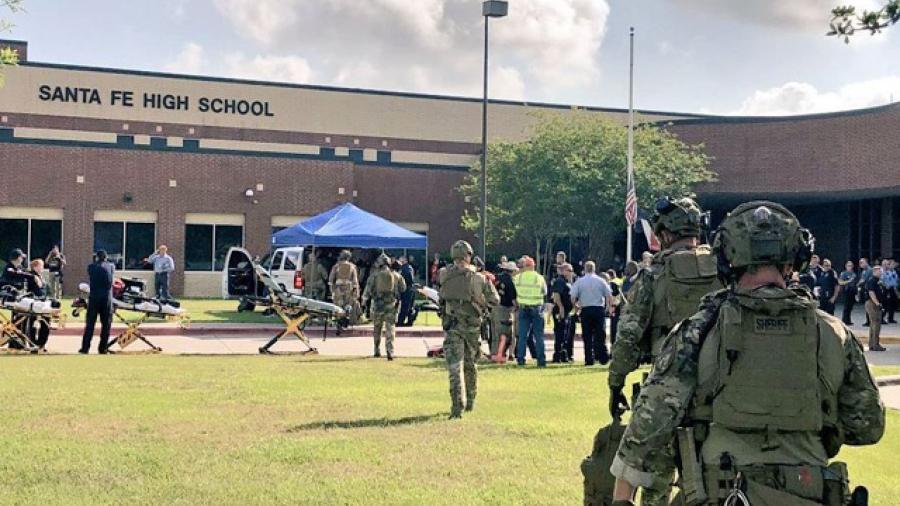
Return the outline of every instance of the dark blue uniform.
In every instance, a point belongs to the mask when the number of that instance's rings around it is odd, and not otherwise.
[[[101,354],[106,353],[108,348],[109,336],[112,319],[112,286],[114,275],[114,267],[111,263],[104,261],[91,263],[87,268],[90,288],[85,329],[80,353],[89,353],[90,346],[97,318],[100,317],[101,330],[100,341],[98,349]]]
[[[409,263],[405,263],[400,269],[400,273],[406,284],[406,290],[400,295],[400,307],[397,326],[412,326],[413,321],[411,321],[412,311],[412,307],[414,300],[414,272],[413,268]]]

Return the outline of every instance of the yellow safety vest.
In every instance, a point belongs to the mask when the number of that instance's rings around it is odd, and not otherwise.
[[[514,282],[517,293],[517,301],[520,306],[534,306],[541,305],[544,301],[543,287],[545,286],[541,275],[534,271],[523,271],[514,278]]]

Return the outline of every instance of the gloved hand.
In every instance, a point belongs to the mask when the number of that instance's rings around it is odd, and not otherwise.
[[[625,411],[629,409],[629,405],[626,397],[622,392],[622,387],[610,387],[610,402],[609,407],[611,416],[614,418],[621,416]]]

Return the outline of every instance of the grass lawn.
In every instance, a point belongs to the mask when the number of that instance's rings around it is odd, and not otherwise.
[[[873,375],[877,377],[889,376],[900,375],[900,366],[870,366],[872,371]]]
[[[545,370],[482,367],[477,410],[460,421],[446,421],[448,402],[446,375],[441,363],[417,359],[388,362],[362,359],[280,357],[62,356],[2,358],[6,395],[3,401],[4,429],[0,438],[0,495],[2,504],[432,504],[580,504],[581,496],[580,463],[598,426],[608,421],[604,370],[564,366]],[[875,505],[900,504],[900,483],[896,478],[896,456],[900,451],[900,412],[891,411],[887,436],[880,446],[846,450],[843,456],[850,464],[851,476],[870,487]]]

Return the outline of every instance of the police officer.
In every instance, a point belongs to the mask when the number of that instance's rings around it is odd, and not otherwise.
[[[656,356],[660,351],[663,340],[676,323],[694,314],[703,295],[723,287],[717,276],[716,261],[710,247],[700,242],[703,213],[697,203],[689,198],[671,199],[663,196],[657,203],[654,221],[654,230],[664,250],[654,255],[649,267],[641,269],[628,294],[629,303],[624,308],[618,322],[617,338],[614,344],[608,379],[610,391],[610,410],[614,417],[627,405],[622,392],[626,376],[637,368],[641,361]],[[670,491],[666,484],[661,487],[644,491],[642,504],[667,504]],[[674,470],[674,460],[669,463],[670,472]]]
[[[516,335],[514,327],[515,313],[515,303],[517,295],[512,275],[517,269],[514,262],[504,261],[499,264],[500,271],[495,278],[495,284],[499,297],[499,303],[491,309],[492,322],[491,355],[494,362],[505,363],[508,351],[512,354],[516,347]]]
[[[376,260],[374,265],[376,272],[369,276],[363,296],[363,307],[368,300],[372,300],[371,314],[374,326],[373,332],[374,342],[374,357],[381,357],[380,345],[383,328],[385,333],[385,347],[387,360],[393,360],[393,343],[400,296],[406,289],[406,283],[401,275],[390,268],[391,261],[389,257],[382,253]]]
[[[636,486],[651,487],[670,478],[664,449],[677,437],[681,455],[680,486],[685,499],[694,504],[794,505],[845,504],[848,494],[846,464],[827,462],[845,445],[870,445],[882,439],[885,421],[884,409],[859,343],[839,319],[816,310],[816,300],[805,288],[788,289],[784,280],[792,270],[802,271],[810,257],[812,238],[788,209],[772,202],[748,202],[731,211],[718,230],[714,246],[720,271],[731,287],[705,297],[698,312],[672,330],[642,390],[610,471],[617,477],[614,505],[630,504]]]
[[[90,290],[88,300],[87,314],[82,343],[79,353],[88,355],[97,319],[100,318],[101,332],[98,350],[100,354],[108,354],[109,335],[113,316],[112,295],[112,287],[115,276],[113,264],[107,261],[107,252],[103,250],[98,250],[95,255],[95,261],[87,267]]]
[[[303,295],[308,298],[321,301],[325,301],[326,291],[326,284],[328,281],[328,274],[323,265],[318,261],[316,253],[314,249],[310,254],[306,264],[302,268],[303,281],[304,281]]]
[[[483,317],[486,311],[498,303],[499,297],[494,287],[481,274],[477,273],[471,263],[473,252],[471,245],[461,240],[454,243],[451,248],[452,264],[442,271],[440,277],[439,304],[442,316],[442,325],[445,332],[443,347],[448,368],[450,388],[451,408],[450,419],[460,418],[463,410],[473,411],[477,390],[477,380],[476,361],[480,351],[479,340]],[[465,387],[463,390],[463,379],[460,375],[464,375]]]
[[[329,277],[329,283],[332,293],[333,302],[345,310],[349,307],[350,320],[351,324],[355,324],[359,315],[358,306],[359,288],[359,277],[357,268],[351,261],[351,253],[347,249],[340,252],[338,261],[332,268]]]

